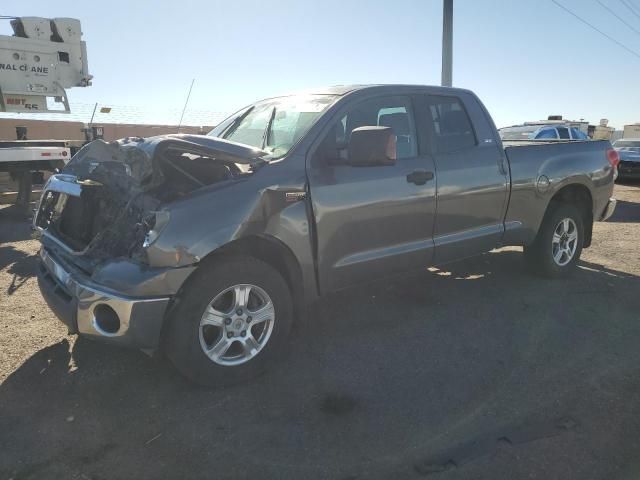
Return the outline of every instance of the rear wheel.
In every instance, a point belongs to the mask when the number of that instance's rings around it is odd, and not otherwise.
[[[579,209],[573,205],[558,203],[550,206],[550,210],[544,219],[537,237],[534,243],[524,249],[525,257],[532,270],[545,276],[554,278],[565,276],[575,269],[583,248],[584,238],[584,222],[583,217]]]
[[[291,297],[287,284],[277,270],[258,259],[238,257],[203,266],[185,288],[169,316],[169,324],[164,339],[165,350],[169,358],[179,371],[197,383],[204,385],[227,385],[248,379],[261,373],[286,349],[286,341],[291,328],[293,311]]]

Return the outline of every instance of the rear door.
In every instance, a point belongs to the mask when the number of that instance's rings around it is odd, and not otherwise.
[[[431,263],[433,258],[433,231],[435,208],[435,194],[434,161],[430,154],[419,151],[412,96],[388,95],[353,101],[336,114],[308,163],[308,176],[315,223],[319,281],[324,292],[422,267]],[[380,125],[392,127],[397,138],[397,159],[394,165],[353,167],[345,163],[346,149],[351,131],[355,128],[368,125]]]
[[[496,141],[492,126],[488,122],[484,110],[473,96],[461,92],[460,96],[447,96],[433,95],[427,96],[424,108],[427,112],[431,134],[437,178],[437,212],[434,230],[435,260],[436,264],[467,257],[490,250],[499,244],[504,232],[504,217],[508,196],[508,173],[503,152]],[[462,95],[466,97],[463,102]]]

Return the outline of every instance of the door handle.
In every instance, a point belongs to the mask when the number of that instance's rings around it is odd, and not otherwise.
[[[417,185],[424,185],[428,181],[434,179],[434,173],[430,171],[422,170],[416,170],[408,174],[406,178],[408,183],[413,183]]]

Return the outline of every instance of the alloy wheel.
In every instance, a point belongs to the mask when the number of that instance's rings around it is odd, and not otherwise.
[[[200,344],[203,351],[212,361],[219,365],[230,366],[238,365],[248,362],[258,354],[268,342],[274,327],[275,317],[275,311],[273,303],[268,294],[260,287],[250,284],[239,284],[230,287],[216,295],[205,309],[200,322],[199,331]]]

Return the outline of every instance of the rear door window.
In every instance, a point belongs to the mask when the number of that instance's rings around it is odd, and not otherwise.
[[[429,96],[428,101],[430,115],[433,125],[433,130],[435,147],[437,151],[442,153],[455,151],[473,147],[477,144],[475,133],[473,129],[471,121],[460,99],[456,97],[438,96]]]

